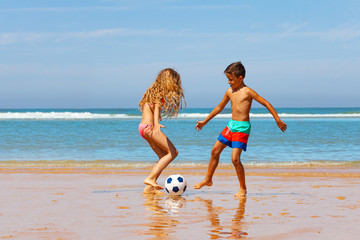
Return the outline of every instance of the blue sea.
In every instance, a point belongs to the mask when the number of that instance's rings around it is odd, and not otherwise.
[[[137,129],[142,115],[137,109],[0,109],[0,166],[25,166],[29,164],[82,164],[86,165],[94,163],[115,167],[143,166],[152,165],[157,159],[145,140],[140,137]],[[265,108],[253,108],[250,113],[252,128],[247,151],[242,153],[242,162],[246,165],[263,166],[290,165],[358,165],[360,161],[360,108],[280,108],[276,109],[283,121],[287,123],[288,129],[286,133],[281,132],[274,120]],[[195,130],[196,120],[203,120],[212,109],[208,108],[189,108],[181,111],[177,119],[165,119],[162,123],[165,127],[163,131],[178,149],[179,155],[173,163],[178,165],[205,164],[209,161],[211,149],[220,133],[231,117],[231,109],[226,109],[210,122],[199,132]],[[231,148],[226,148],[222,154],[220,161],[224,163],[231,163]]]

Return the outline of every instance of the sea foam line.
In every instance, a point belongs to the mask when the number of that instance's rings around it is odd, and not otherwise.
[[[77,119],[120,119],[135,118],[139,118],[142,116],[134,116],[126,114],[102,114],[86,112],[7,112],[5,113],[0,113],[0,119],[4,120],[11,119],[23,119],[28,120],[32,119],[37,120],[47,120],[70,119],[68,120]]]
[[[344,114],[346,113],[326,114],[303,114],[283,113],[279,113],[281,114],[277,114],[282,118],[360,118],[360,113],[352,113]],[[181,113],[183,114],[179,114],[178,118],[201,119],[202,119],[208,116],[208,113]],[[269,113],[250,113],[250,118],[272,118],[272,115]],[[231,118],[231,113],[227,114],[219,114],[215,117],[217,118]]]
[[[138,115],[122,114],[105,114],[86,112],[0,112],[0,120],[76,120],[107,119],[137,119],[141,118],[140,114]],[[278,115],[282,118],[360,118],[360,113],[346,113],[324,114],[301,114],[285,113],[281,113]],[[181,113],[178,115],[178,119],[204,119],[209,113]],[[272,118],[272,115],[269,113],[250,113],[250,118]],[[215,117],[222,119],[231,119],[231,113],[226,113],[224,114],[220,113]]]
[[[64,160],[58,160],[20,161],[0,161],[0,167],[64,167],[105,168],[117,168],[121,169],[128,168],[137,168],[152,167],[154,163],[150,162],[129,161],[113,160],[106,160],[86,161]],[[294,161],[290,162],[246,162],[245,160],[244,164],[246,167],[253,168],[288,168],[297,167],[302,168],[337,167],[360,167],[360,161],[308,161],[298,162]],[[194,168],[198,167],[205,168],[207,167],[207,162],[178,162],[170,165],[169,168]],[[232,164],[228,163],[222,163],[218,166],[228,168],[226,167],[232,168]]]

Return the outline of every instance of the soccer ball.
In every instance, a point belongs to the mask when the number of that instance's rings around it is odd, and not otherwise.
[[[185,192],[187,186],[186,181],[184,177],[178,174],[174,175],[171,175],[166,179],[165,184],[165,190],[171,195],[180,195],[184,192]]]

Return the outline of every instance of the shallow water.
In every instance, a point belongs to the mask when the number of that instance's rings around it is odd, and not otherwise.
[[[45,162],[60,161],[64,164],[71,164],[75,161],[85,163],[97,160],[103,164],[125,165],[130,164],[146,166],[156,161],[156,156],[151,150],[144,139],[139,136],[137,128],[140,120],[140,112],[136,109],[22,109],[2,109],[0,113],[0,161],[17,161],[17,165],[26,164],[30,161],[40,161]],[[248,144],[248,150],[242,153],[242,161],[249,165],[266,165],[270,164],[287,165],[296,165],[311,164],[326,165],[351,164],[358,165],[360,160],[360,108],[308,108],[302,109],[296,108],[290,109],[276,109],[288,125],[288,130],[285,134],[279,130],[274,121],[265,109],[252,109],[251,118],[252,130]],[[178,149],[179,155],[173,164],[196,164],[207,163],[209,158],[211,149],[221,131],[226,125],[231,116],[229,109],[225,109],[219,116],[211,121],[199,132],[194,129],[197,120],[202,120],[212,109],[185,109],[176,120],[163,120],[164,132]],[[226,148],[221,156],[221,163],[231,163],[231,149]]]

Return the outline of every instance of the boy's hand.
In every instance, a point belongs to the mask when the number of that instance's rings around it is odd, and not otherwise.
[[[197,121],[197,123],[195,127],[196,130],[200,131],[202,128],[202,127],[206,125],[206,122],[204,121]]]
[[[279,120],[278,122],[277,120],[277,124],[279,128],[280,128],[282,132],[285,132],[287,129],[287,123],[286,125],[283,121]]]

